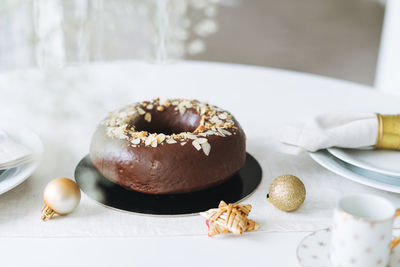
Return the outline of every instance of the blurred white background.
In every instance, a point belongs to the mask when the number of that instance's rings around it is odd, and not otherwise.
[[[58,66],[104,60],[138,59],[147,61],[182,58],[261,65],[314,73],[372,85],[374,81],[385,7],[384,3],[376,0],[197,0],[0,0],[0,71],[37,66]],[[168,15],[161,9],[167,4]],[[166,38],[162,42],[163,34]]]
[[[380,40],[385,7],[380,1],[364,0],[244,0],[235,8],[222,7],[217,19],[220,25],[220,31],[207,40],[207,49],[205,53],[192,57],[197,59],[222,61],[261,65],[308,72],[359,82],[371,85],[373,84]]]

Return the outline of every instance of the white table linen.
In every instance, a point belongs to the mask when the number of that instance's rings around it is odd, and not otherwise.
[[[251,218],[260,223],[260,232],[288,231],[311,231],[328,227],[336,201],[344,195],[356,193],[369,193],[386,197],[400,207],[400,196],[371,188],[349,181],[322,168],[305,154],[294,156],[281,153],[277,147],[281,144],[274,137],[278,128],[288,124],[300,121],[323,112],[334,112],[338,111],[396,113],[399,99],[374,92],[367,87],[347,82],[271,69],[220,64],[185,62],[163,66],[157,66],[132,62],[122,62],[86,67],[71,67],[58,71],[42,72],[35,70],[0,74],[0,106],[4,112],[0,112],[0,121],[4,120],[27,124],[41,136],[44,142],[45,150],[41,164],[33,176],[17,188],[0,196],[0,237],[138,237],[206,235],[207,231],[203,218],[199,216],[177,217],[157,217],[138,215],[106,208],[93,201],[83,194],[81,203],[75,212],[67,216],[58,216],[47,222],[40,221],[40,211],[43,206],[42,192],[46,184],[55,177],[73,177],[75,165],[87,154],[91,136],[97,124],[108,111],[129,103],[158,96],[192,98],[208,101],[231,111],[242,125],[247,135],[247,151],[259,161],[263,169],[263,180],[256,192],[243,202],[253,204]],[[301,178],[307,189],[307,199],[297,212],[286,213],[276,209],[265,200],[269,185],[276,176],[290,172]]]

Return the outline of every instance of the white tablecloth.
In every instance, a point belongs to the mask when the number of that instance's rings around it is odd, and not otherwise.
[[[253,204],[251,218],[259,222],[263,232],[282,231],[311,231],[328,227],[336,201],[343,195],[355,193],[370,193],[384,196],[400,206],[399,195],[385,192],[354,183],[326,170],[313,161],[308,155],[293,156],[279,153],[274,136],[277,127],[323,112],[334,111],[362,111],[388,113],[399,113],[400,99],[379,94],[363,86],[336,80],[271,69],[234,65],[185,62],[162,66],[149,65],[145,63],[122,62],[48,71],[31,70],[0,74],[0,121],[11,121],[29,126],[40,135],[44,142],[45,150],[41,164],[32,177],[16,188],[0,196],[0,237],[127,237],[173,235],[205,235],[207,231],[203,218],[199,216],[175,217],[153,217],[121,212],[103,207],[83,194],[81,203],[75,212],[67,216],[57,216],[45,223],[40,220],[40,211],[43,206],[42,193],[44,186],[53,178],[63,176],[73,178],[75,167],[81,158],[87,154],[92,132],[99,121],[110,110],[132,102],[149,99],[158,96],[192,98],[200,99],[230,110],[240,122],[247,135],[247,149],[260,163],[263,169],[263,181],[254,194],[243,202]],[[279,211],[265,200],[270,182],[276,177],[287,172],[302,178],[307,190],[307,199],[298,211],[290,213]]]

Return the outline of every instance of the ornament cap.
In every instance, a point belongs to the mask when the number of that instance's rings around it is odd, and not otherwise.
[[[55,213],[55,211],[48,206],[47,205],[42,209],[41,218],[44,221],[46,221],[52,218],[52,217]]]

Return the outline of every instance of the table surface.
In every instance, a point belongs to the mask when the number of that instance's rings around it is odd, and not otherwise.
[[[41,179],[36,177],[47,175],[71,176],[76,160],[60,165],[59,161],[68,162],[68,157],[63,154],[62,149],[53,148],[54,143],[49,142],[44,146],[50,153],[44,156],[41,166],[31,179],[13,190],[0,196],[0,237],[1,265],[8,266],[70,266],[74,265],[83,266],[129,266],[142,264],[166,266],[201,266],[206,264],[229,266],[299,266],[296,257],[296,248],[301,239],[314,230],[329,224],[330,203],[327,213],[317,213],[321,218],[321,224],[308,223],[302,228],[308,231],[296,231],[296,221],[291,221],[282,227],[282,231],[273,223],[275,214],[273,208],[262,211],[260,204],[254,208],[255,217],[264,218],[257,212],[270,212],[270,218],[262,222],[262,231],[250,233],[237,237],[229,235],[210,239],[205,234],[169,235],[160,230],[159,235],[146,236],[133,232],[126,235],[115,230],[103,236],[80,236],[68,231],[68,224],[62,224],[70,219],[69,223],[76,227],[90,221],[91,211],[105,209],[85,201],[85,207],[81,207],[72,215],[38,228],[41,234],[29,236],[29,227],[36,228],[35,224],[23,225],[24,220],[30,220],[31,213],[10,223],[3,214],[11,214],[9,206],[23,207],[18,201],[20,195],[33,194],[40,195],[40,190],[51,177]],[[164,66],[157,66],[134,62],[119,62],[72,68],[84,78],[88,69],[103,69],[103,75],[95,78],[116,88],[126,86],[126,81],[122,82],[113,71],[134,77],[135,83],[131,87],[145,92],[135,92],[140,96],[170,95],[170,91],[183,97],[210,100],[215,103],[223,102],[226,109],[236,111],[236,116],[248,134],[250,151],[262,159],[262,151],[257,149],[257,140],[271,137],[259,131],[261,124],[263,129],[301,120],[321,112],[340,111],[372,111],[386,113],[394,113],[399,102],[398,98],[378,92],[367,86],[303,73],[249,66],[199,62],[182,62]],[[10,102],[34,106],[38,117],[48,114],[48,110],[41,108],[47,103],[39,103],[34,92],[28,93],[15,92],[12,87],[30,86],[32,79],[39,76],[59,75],[52,71],[27,70],[0,74],[0,104],[8,106],[4,99],[11,98]],[[352,185],[355,192],[385,193],[349,182],[328,172],[303,155],[296,164],[297,158],[291,158],[290,163],[295,166],[268,165],[268,157],[263,164],[265,184],[258,189],[266,191],[268,184],[276,175],[295,170],[311,176],[322,175],[336,180],[332,181]],[[73,110],[60,115],[67,117],[81,116],[88,120],[98,121],[107,109],[114,108],[115,101],[97,103],[96,100],[108,96],[82,92],[83,97],[94,100],[87,104],[93,112],[82,114],[78,112],[85,104],[66,95],[56,104],[74,106]],[[75,75],[61,89],[56,89],[57,77],[46,84],[52,92],[61,94],[70,88],[72,95],[81,94],[73,91]],[[22,115],[15,109],[0,114],[0,119],[19,120],[29,125],[29,121],[23,121]],[[253,112],[265,109],[266,113],[259,122],[249,121]],[[56,233],[57,227],[65,228],[67,235],[46,236],[45,228]],[[305,203],[309,210],[318,209],[319,203]],[[306,180],[306,188],[314,190],[313,180]],[[25,203],[30,210],[38,208],[41,204]],[[82,157],[87,149],[73,147]],[[398,200],[398,195],[390,194],[391,200]],[[127,102],[120,95],[117,102]],[[45,136],[45,129],[35,129]],[[247,107],[238,113],[240,106]],[[111,98],[113,89],[107,93]],[[120,227],[114,223],[110,228]],[[32,216],[36,216],[37,211],[32,211]],[[57,127],[59,121],[53,121]],[[121,221],[127,218],[120,216]],[[90,80],[86,85],[91,86]]]

